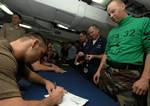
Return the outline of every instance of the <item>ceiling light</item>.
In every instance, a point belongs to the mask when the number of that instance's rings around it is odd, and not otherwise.
[[[13,15],[13,12],[10,10],[4,5],[0,3],[0,8],[7,13],[11,15]]]
[[[4,25],[0,25],[0,28],[4,27],[2,26]]]
[[[91,0],[93,1],[100,4],[103,4],[105,0]]]
[[[23,24],[19,24],[21,27],[29,29],[32,29],[32,27],[28,25]]]
[[[65,29],[69,29],[69,28],[63,25],[59,24],[56,25],[59,27]]]
[[[75,29],[71,29],[71,31],[75,32],[76,30]]]

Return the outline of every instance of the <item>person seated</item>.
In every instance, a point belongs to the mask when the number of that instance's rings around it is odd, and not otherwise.
[[[74,62],[76,55],[77,51],[77,47],[76,49],[74,42],[68,42],[68,54],[66,58],[66,62],[73,68],[74,68]]]
[[[57,63],[57,60],[59,60],[59,55],[57,51],[54,47],[53,43],[51,42],[49,42],[48,45],[47,51],[44,57],[44,61],[51,63]]]

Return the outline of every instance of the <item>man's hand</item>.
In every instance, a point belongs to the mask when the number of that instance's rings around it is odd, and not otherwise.
[[[132,87],[134,93],[138,95],[142,95],[146,94],[146,93],[148,90],[149,84],[149,80],[144,78],[141,78],[135,82]]]
[[[61,68],[53,64],[51,64],[51,68],[57,73],[64,73],[65,71]]]
[[[55,106],[61,103],[63,99],[64,93],[65,92],[63,88],[58,86],[57,87],[50,92],[49,91],[49,96],[42,100],[40,104],[40,105],[37,106]]]
[[[100,76],[100,72],[98,71],[94,74],[93,79],[94,83],[97,84],[98,84]]]
[[[80,51],[79,53],[78,51],[78,55],[77,53],[74,63],[75,65],[79,65],[83,63],[84,61],[84,59],[83,59],[80,60],[78,59],[85,55],[84,53]],[[84,58],[85,57],[83,57],[83,58]]]
[[[86,55],[82,52],[80,52],[77,54],[78,56],[79,57]]]
[[[61,103],[64,95],[65,90],[64,92],[64,88],[58,86],[54,89],[53,89],[51,93],[48,94],[51,96],[49,96],[52,100],[52,102],[53,100],[56,105]]]
[[[104,54],[102,58],[102,60],[98,68],[98,69],[93,78],[94,83],[97,84],[98,84],[101,72],[101,71],[105,71],[104,68],[104,67],[106,63],[107,56]]]
[[[57,73],[63,73],[67,71],[65,71],[61,68],[57,67],[57,69],[56,67],[54,71]]]
[[[90,61],[91,60],[94,58],[94,55],[92,55],[88,54],[87,56],[86,54],[86,60]]]
[[[55,87],[55,84],[47,80],[44,80],[46,89],[47,89],[48,93],[51,93],[52,90],[55,89],[56,85]]]

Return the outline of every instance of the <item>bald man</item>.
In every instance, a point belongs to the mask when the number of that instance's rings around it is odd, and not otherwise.
[[[107,11],[111,19],[119,25],[117,26],[110,31],[107,41],[107,47],[106,45],[105,55],[104,55],[101,63],[93,79],[96,84],[98,84],[100,75],[101,76],[106,75],[105,79],[108,79],[109,83],[104,81],[106,81],[107,80],[103,80],[106,84],[107,87],[111,88],[111,93],[117,96],[121,106],[131,106],[146,106],[146,95],[148,90],[150,77],[150,64],[149,66],[150,60],[150,19],[145,17],[141,18],[135,18],[131,16],[128,16],[127,12],[125,8],[126,7],[124,3],[120,0],[111,0],[107,7]],[[104,73],[103,75],[101,70],[104,68],[105,70],[105,75]],[[146,54],[146,58],[144,58],[145,56],[144,55]]]
[[[26,34],[22,37],[14,41],[9,43],[7,40],[0,40],[0,86],[0,106],[11,106],[9,105],[16,106],[54,106],[60,103],[62,99],[64,92],[63,88],[61,87],[56,87],[55,89],[55,85],[51,82],[41,77],[37,74],[26,68],[25,64],[27,63],[31,64],[38,60],[45,52],[47,48],[45,43],[43,39],[38,35],[40,34],[33,33],[30,33]],[[22,77],[26,78],[28,80],[41,84],[45,86],[47,90],[50,95],[49,97],[42,100],[36,101],[38,100],[31,100],[29,101],[25,100],[21,97],[21,93],[18,87],[17,82]]]

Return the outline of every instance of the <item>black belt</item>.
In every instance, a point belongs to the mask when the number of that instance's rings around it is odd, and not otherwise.
[[[125,69],[138,70],[142,70],[143,69],[143,65],[138,65],[125,63],[120,63],[112,61],[107,60],[107,63],[110,67],[118,69]]]

